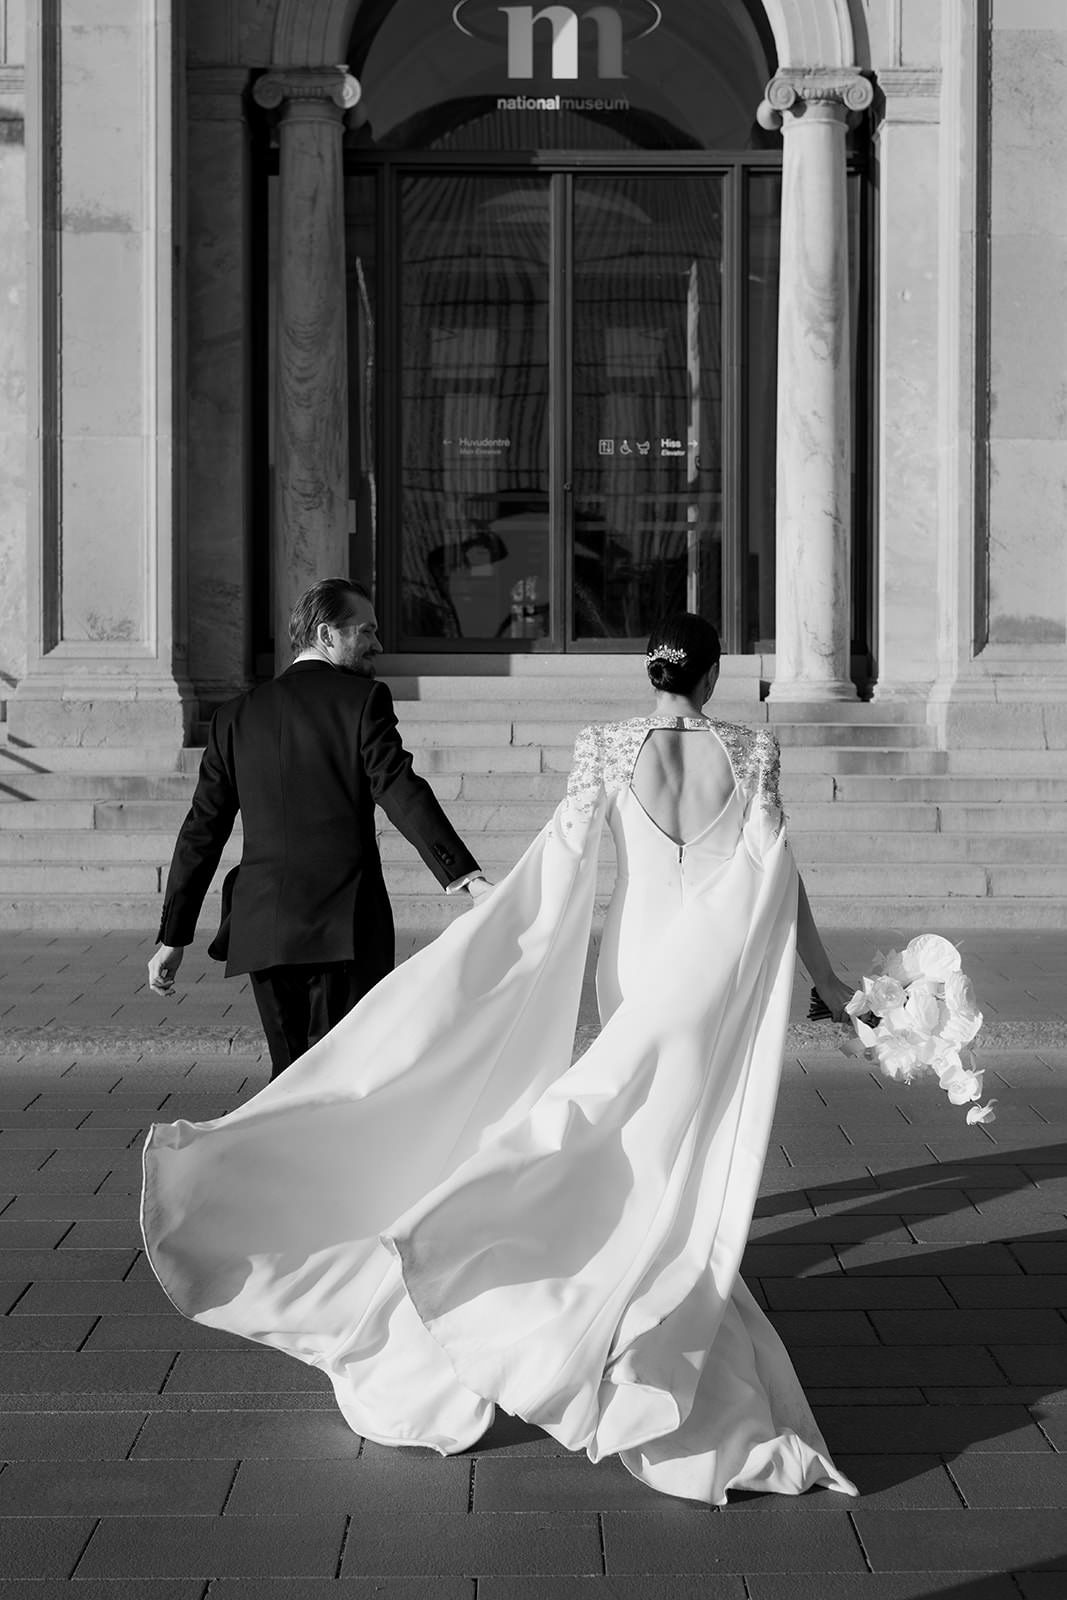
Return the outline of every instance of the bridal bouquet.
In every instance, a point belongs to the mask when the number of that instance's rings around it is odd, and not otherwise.
[[[888,1077],[910,1083],[921,1071],[932,1070],[954,1106],[971,1103],[966,1118],[968,1125],[995,1121],[992,1099],[981,1105],[983,1071],[976,1070],[973,1043],[984,1021],[970,981],[962,971],[959,951],[949,940],[937,935],[921,935],[911,940],[902,952],[876,953],[873,976],[864,978],[846,1008],[858,1035],[842,1047],[847,1055],[873,1060]]]

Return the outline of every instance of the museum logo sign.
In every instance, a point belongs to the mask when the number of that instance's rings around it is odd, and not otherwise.
[[[455,26],[470,37],[499,44],[510,83],[531,82],[535,77],[557,83],[580,79],[582,46],[595,46],[595,76],[600,81],[624,80],[627,76],[625,61],[627,48],[655,31],[662,23],[662,12],[654,0],[619,0],[614,4],[570,5],[550,3],[541,6],[492,3],[488,0],[457,0],[452,13]],[[538,109],[563,109],[566,97],[548,94],[537,97]],[[508,100],[523,96],[502,97],[501,109],[509,109]]]

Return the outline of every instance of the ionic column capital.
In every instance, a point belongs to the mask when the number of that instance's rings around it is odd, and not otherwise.
[[[343,65],[329,67],[272,69],[257,79],[253,87],[253,97],[258,105],[272,111],[284,108],[283,115],[290,116],[295,108],[305,113],[313,108],[321,115],[331,116],[339,120],[358,105],[362,95],[361,84]]]
[[[874,89],[870,80],[857,71],[846,69],[819,69],[783,68],[767,83],[764,98],[757,111],[757,119],[761,127],[773,132],[791,124],[794,120],[814,112],[827,119],[850,121],[858,117],[873,103]]]

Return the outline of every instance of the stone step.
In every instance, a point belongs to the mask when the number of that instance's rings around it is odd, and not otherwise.
[[[68,829],[95,825],[97,830],[140,833],[157,833],[173,839],[187,812],[186,803],[170,801],[111,801],[96,802],[40,802],[0,809],[0,839],[7,819],[9,828],[16,828],[19,816],[33,817],[39,807],[48,807],[55,819],[50,826]],[[904,804],[899,806],[849,805],[827,802],[791,804],[788,809],[791,833],[816,830],[866,830],[874,833],[919,831],[936,832],[939,821],[938,808],[929,804]],[[447,799],[446,808],[450,819],[461,834],[497,829],[520,831],[532,837],[544,824],[553,809],[552,801],[513,798],[500,800]],[[1016,820],[1021,833],[1028,830],[1026,811],[1034,811],[1034,828],[1059,827],[1063,818],[1050,816],[1048,807],[1020,807]],[[379,822],[387,832],[392,826],[379,810]],[[984,808],[997,813],[1003,827],[1003,808]]]
[[[1067,896],[1067,866],[1001,864],[988,867],[969,862],[867,860],[859,864],[808,860],[802,863],[810,893],[828,897],[852,896],[863,892],[875,896],[906,897],[916,895],[985,897],[989,892],[999,897],[1049,898]],[[0,871],[0,891],[7,896],[33,895],[108,896],[160,893],[169,856],[160,856],[155,862],[65,861],[4,862]],[[408,855],[386,863],[386,883],[392,895],[427,894],[433,881],[422,861]],[[500,877],[522,851],[499,858],[488,856],[483,863],[492,876]],[[609,893],[615,868],[606,849],[600,865],[600,893]]]
[[[970,864],[985,867],[1020,865],[1042,870],[1067,864],[1067,831],[1051,834],[949,834],[932,831],[873,832],[840,828],[832,831],[806,831],[791,825],[790,836],[798,863],[857,864],[919,863]],[[0,831],[0,892],[6,887],[8,866],[41,864],[148,866],[165,869],[170,863],[176,831],[99,828],[79,830]],[[491,825],[476,828],[468,817],[458,818],[453,807],[453,819],[484,866],[513,866],[540,830],[545,813],[537,811],[524,828],[495,809],[483,819]],[[383,818],[379,844],[384,861],[411,863],[419,860],[416,849]],[[241,857],[242,837],[239,827],[225,846],[221,860],[223,871]],[[604,851],[611,854],[610,835],[605,834]]]
[[[962,776],[987,777],[1010,764],[1012,772],[1017,776],[1053,778],[1067,777],[1067,749],[1020,748],[1006,750],[970,749],[952,749],[946,752],[948,772]]]
[[[1006,772],[1003,776],[982,778],[947,774],[921,777],[887,776],[842,776],[836,780],[836,794],[838,799],[850,802],[880,801],[884,802],[917,801],[971,803],[1002,802],[1006,810],[1024,802],[1064,803],[1067,799],[1067,779],[1022,777]]]
[[[43,833],[55,829],[91,829],[96,822],[97,803],[92,800],[56,800],[14,801],[6,804],[0,794],[0,834],[12,828],[20,830],[37,830]],[[179,823],[184,810],[180,805],[174,808],[180,812]],[[172,804],[168,802],[154,802],[159,805]]]
[[[1062,804],[1067,800],[1067,778],[993,777],[982,778],[935,774],[930,775],[866,774],[791,771],[782,790],[787,809],[797,804],[831,800],[888,805],[915,803],[977,805],[1001,802],[1009,831],[1019,831],[1008,812],[1025,803]],[[419,763],[440,799],[555,801],[565,792],[565,771],[537,770],[540,754],[535,747],[499,746],[479,753],[489,770],[465,768],[458,752],[447,747],[434,753],[444,763],[438,767],[420,757]],[[194,788],[193,774],[145,775],[98,775],[71,773],[34,773],[4,787],[0,808],[26,800],[109,800],[132,801],[169,800],[188,803]],[[561,768],[570,764],[568,752],[559,754]],[[858,758],[871,753],[855,752]]]
[[[810,897],[814,914],[822,931],[883,928],[886,939],[917,932],[978,930],[1061,930],[1067,923],[1067,897],[960,897],[875,895],[864,889],[851,895],[829,896],[815,893]],[[61,894],[0,894],[0,930],[83,932],[141,930],[151,940],[158,925],[161,901],[159,895],[83,896]],[[394,896],[393,905],[398,934],[436,932],[467,909],[467,896],[449,897],[436,893],[426,896]],[[218,924],[219,896],[208,897],[200,920],[196,943],[207,944]],[[602,920],[604,905],[599,903],[594,928]]]

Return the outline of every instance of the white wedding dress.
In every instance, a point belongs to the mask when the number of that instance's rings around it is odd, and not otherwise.
[[[167,1295],[187,1316],[287,1352],[328,1374],[348,1425],[374,1441],[454,1453],[472,1446],[490,1425],[497,1403],[595,1461],[613,1452],[652,1489],[721,1505],[729,1488],[797,1494],[816,1484],[856,1493],[832,1463],[783,1345],[738,1274],[773,1118],[795,954],[797,878],[779,812],[777,744],[768,733],[697,719],[648,718],[583,730],[565,800],[506,880],[433,942],[385,979],[328,1036],[245,1105],[218,1121],[153,1126],[146,1143],[142,1223],[149,1259]],[[671,726],[701,731],[723,744],[736,781],[724,808],[689,845],[675,845],[640,806],[630,782],[650,731]],[[606,820],[614,834],[619,876],[605,926],[597,977],[603,1029],[579,1061],[570,1064],[595,897],[599,837]]]

